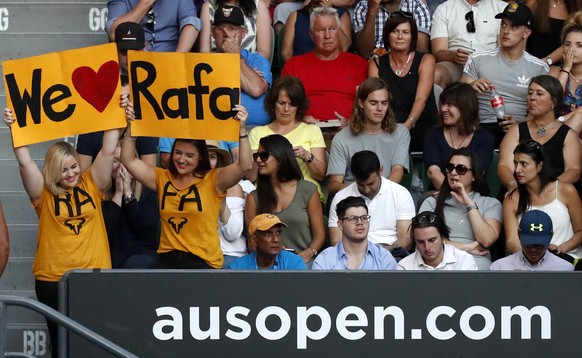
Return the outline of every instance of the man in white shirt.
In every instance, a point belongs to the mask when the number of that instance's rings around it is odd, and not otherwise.
[[[417,248],[414,253],[404,258],[398,263],[397,270],[421,270],[430,271],[437,270],[441,271],[452,270],[478,270],[474,258],[466,252],[458,249],[446,243],[449,238],[450,230],[439,216],[429,211],[425,211],[412,218],[411,231],[412,238],[416,244]]]

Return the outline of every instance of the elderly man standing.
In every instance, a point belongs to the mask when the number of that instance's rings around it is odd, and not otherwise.
[[[356,87],[367,78],[367,62],[359,56],[339,50],[340,22],[336,9],[329,7],[318,7],[310,14],[310,34],[315,46],[313,51],[305,54],[293,57],[283,66],[282,76],[290,75],[298,77],[303,83],[310,102],[310,106],[306,114],[318,121],[337,119],[342,120],[350,117],[356,94]]]
[[[411,230],[412,239],[416,244],[417,248],[415,252],[401,260],[398,264],[397,270],[423,270],[427,271],[466,270],[478,270],[474,258],[466,252],[446,243],[449,238],[450,230],[446,225],[441,217],[429,211],[426,211],[419,214],[412,219]]]

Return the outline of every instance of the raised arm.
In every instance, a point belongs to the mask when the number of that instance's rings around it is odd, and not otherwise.
[[[127,6],[124,1],[110,1],[108,4],[108,10],[109,18],[111,19],[115,18],[111,24],[108,34],[111,41],[115,41],[115,30],[118,25],[125,22],[131,22],[140,23],[143,18],[154,4],[156,0],[141,0],[128,12],[126,12]]]
[[[200,32],[191,24],[186,24],[181,30],[178,42],[176,49],[176,52],[190,52]]]
[[[19,165],[19,170],[23,185],[33,205],[37,205],[40,199],[44,186],[44,179],[42,173],[35,162],[31,159],[28,146],[15,147],[13,146],[14,153]],[[15,120],[11,109],[5,108],[4,115],[4,122],[10,129]]]
[[[199,53],[209,53],[212,51],[211,46],[211,24],[209,10],[209,2],[205,1],[201,8],[200,18],[202,23],[202,28],[199,34]]]
[[[289,60],[294,54],[293,49],[295,33],[295,27],[297,15],[297,11],[290,14],[284,26],[282,42],[281,47],[281,57],[283,64]]]
[[[269,59],[271,50],[271,20],[268,7],[266,1],[257,1],[256,26],[256,31],[257,51],[260,55],[266,59]]]
[[[103,137],[103,144],[101,149],[91,167],[91,175],[96,185],[101,191],[105,191],[111,183],[111,174],[115,151],[116,149],[120,134],[120,129],[112,129],[104,132]]]

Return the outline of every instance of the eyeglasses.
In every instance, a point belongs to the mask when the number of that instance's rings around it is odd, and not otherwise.
[[[474,19],[474,15],[473,11],[468,11],[470,12],[466,13],[465,18],[468,22],[466,25],[466,28],[469,33],[475,33],[476,31],[476,29]]]
[[[412,218],[412,221],[411,219],[413,225],[420,225],[424,223],[430,224],[434,223],[437,217],[437,215],[431,212],[423,212]]]
[[[270,153],[266,151],[261,151],[263,152],[257,152],[252,154],[253,158],[253,162],[254,160],[256,162],[258,158],[259,159],[263,162],[266,162],[268,159],[270,155]]]
[[[456,171],[458,175],[464,175],[469,171],[472,169],[462,164],[460,164],[456,165],[452,163],[448,163],[445,167],[446,172],[448,173],[452,173],[454,169]]]
[[[390,13],[390,17],[398,16],[402,16],[411,19],[413,18],[413,14],[411,12],[403,11],[397,11]]]
[[[154,19],[154,11],[153,7],[151,8],[150,8],[146,14],[148,18],[146,21],[145,26],[148,31],[153,32],[155,23],[156,23]]]
[[[369,223],[371,216],[369,215],[364,215],[360,216],[351,216],[338,219],[341,221],[347,220],[349,223],[353,224],[357,224],[360,219],[362,222],[363,223]]]

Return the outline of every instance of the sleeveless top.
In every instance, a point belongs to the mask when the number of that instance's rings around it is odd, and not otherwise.
[[[385,55],[379,58],[377,64],[379,78],[383,79],[387,84],[391,94],[390,106],[394,113],[397,123],[405,123],[413,106],[419,79],[419,70],[421,61],[424,53],[416,51],[414,57],[410,70],[404,77],[397,76],[392,69],[389,62],[389,55]],[[437,108],[433,90],[432,88],[421,116],[416,120],[416,124],[411,133],[411,151],[422,151],[422,142],[426,128],[434,127],[437,119]]]
[[[564,172],[565,168],[563,153],[563,147],[566,136],[571,129],[566,125],[561,125],[557,132],[546,143],[542,145],[546,159],[549,163],[552,170],[552,173],[556,178]],[[532,139],[526,122],[521,122],[518,127],[519,131],[519,142],[529,139]]]
[[[570,77],[568,77],[565,90],[564,90],[562,103],[560,107],[560,114],[565,115],[571,112],[578,107],[582,106],[582,84],[578,84],[574,83],[575,87],[576,85],[575,91],[571,91],[571,86],[572,82]]]
[[[531,206],[528,210],[539,210],[545,212],[551,218],[553,227],[553,236],[551,240],[552,244],[558,245],[571,239],[574,234],[568,209],[565,204],[560,201],[557,197],[558,191],[558,182],[556,179],[555,184],[555,199],[550,203],[540,206]],[[582,249],[579,245],[578,247],[568,252],[569,255],[575,258],[582,258]]]
[[[313,183],[305,180],[299,180],[297,184],[295,195],[287,208],[279,212],[272,212],[277,215],[281,221],[288,225],[288,228],[282,227],[282,241],[285,247],[294,249],[298,253],[308,248],[312,240],[311,229],[307,207],[310,200],[313,194],[317,189]],[[256,190],[251,193],[256,203],[258,203],[258,194]]]
[[[257,52],[256,27],[257,5],[259,0],[253,0],[255,4],[255,11],[252,17],[248,17],[244,14],[245,25],[247,30],[246,34],[242,41],[240,48],[248,50],[250,52]],[[216,9],[218,5],[216,0],[208,0],[209,4],[209,16],[211,25],[214,21],[214,16]],[[211,36],[211,48],[213,52],[216,48],[215,40],[213,36]],[[224,0],[223,3],[227,3]]]

